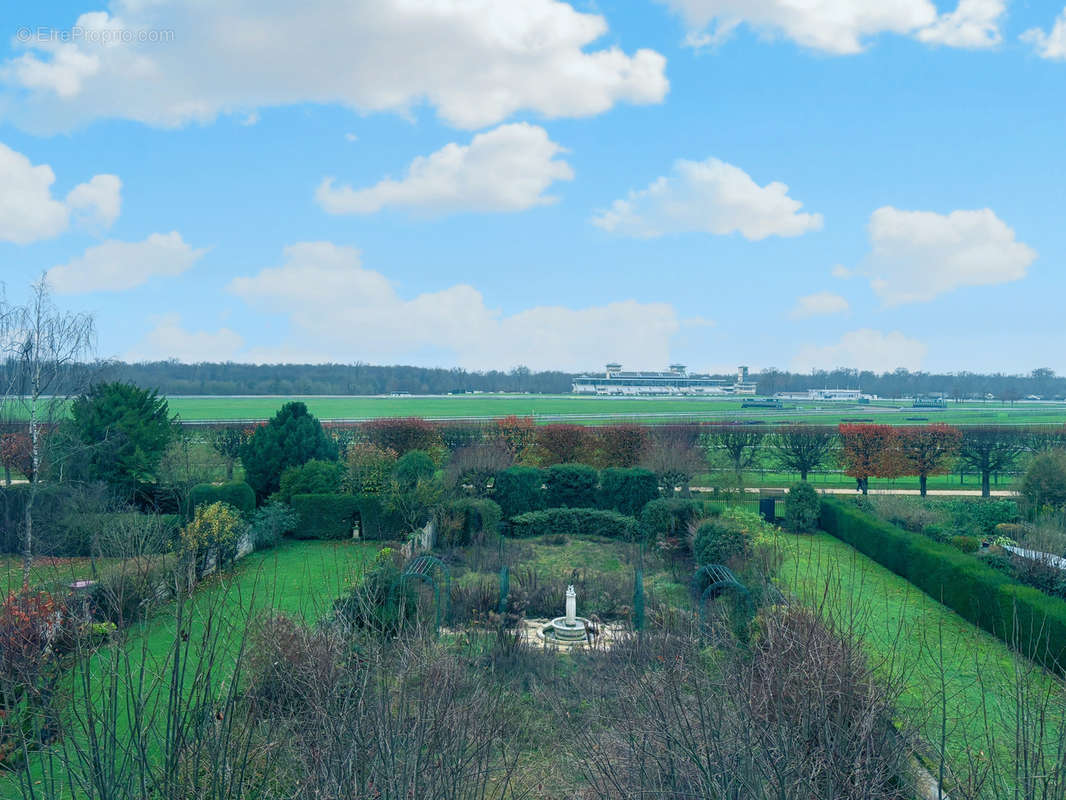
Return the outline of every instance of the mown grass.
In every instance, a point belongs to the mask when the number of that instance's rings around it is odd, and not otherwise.
[[[94,572],[93,558],[64,558],[38,557],[34,561],[29,574],[29,583],[32,588],[53,592],[62,592],[74,581],[93,578]],[[23,582],[23,562],[21,557],[12,555],[0,555],[0,594],[19,590]],[[95,568],[99,571],[122,559],[102,559],[95,559]]]
[[[902,681],[900,719],[903,725],[916,727],[922,739],[938,750],[941,740],[949,763],[958,771],[987,758],[988,749],[995,747],[1001,764],[1012,764],[1016,729],[1015,708],[1018,674],[1025,674],[1033,692],[1057,698],[1051,705],[1061,710],[1066,700],[1064,683],[1009,650],[1001,641],[976,627],[890,571],[826,533],[809,536],[781,535],[784,559],[779,578],[786,588],[804,603],[820,609],[841,628],[860,638],[865,651],[885,679]],[[1050,744],[1066,734],[1061,717],[1051,714],[1047,721]]]

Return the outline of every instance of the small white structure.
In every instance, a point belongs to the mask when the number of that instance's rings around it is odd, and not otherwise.
[[[591,641],[590,632],[591,625],[590,621],[576,615],[576,592],[573,585],[569,585],[566,591],[565,600],[565,616],[553,619],[538,632],[538,637],[557,646],[569,647],[587,644]]]

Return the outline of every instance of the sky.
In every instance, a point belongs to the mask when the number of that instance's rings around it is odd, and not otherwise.
[[[606,361],[645,370],[680,361],[692,370],[853,368],[1023,373],[1044,366],[1066,374],[1063,304],[1066,293],[1066,9],[1062,0],[571,0],[81,0],[0,7],[0,275],[10,302],[24,301],[30,283],[46,273],[58,306],[95,315],[99,357],[132,360],[393,363],[484,369],[598,370]]]

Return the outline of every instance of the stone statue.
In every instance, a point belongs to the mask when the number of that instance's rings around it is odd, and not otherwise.
[[[574,626],[576,621],[576,593],[573,585],[571,583],[566,590],[565,611],[565,621],[568,626]]]

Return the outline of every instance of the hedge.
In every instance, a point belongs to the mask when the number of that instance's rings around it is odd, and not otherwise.
[[[493,499],[500,506],[502,514],[506,518],[544,508],[544,472],[538,468],[517,466],[502,471],[495,477]]]
[[[37,486],[33,512],[34,534],[34,550],[37,555],[69,557],[90,555],[90,542],[77,532],[73,532],[65,523],[70,514],[72,493],[71,487],[61,484],[42,484]],[[31,493],[31,487],[27,484],[18,484],[0,488],[0,553],[21,553],[25,509]]]
[[[386,513],[379,498],[369,495],[318,494],[297,494],[292,497],[291,505],[300,518],[293,532],[294,539],[331,539],[335,540],[351,538],[355,519],[359,515],[361,539],[381,539],[388,538],[393,529],[390,516]]]
[[[823,498],[821,505],[821,526],[825,530],[904,578],[962,616],[1045,666],[1063,672],[1066,668],[1066,602],[1014,581],[1002,573],[948,544],[934,541],[848,507],[839,501]]]
[[[597,506],[597,488],[599,481],[599,474],[594,467],[581,464],[559,464],[548,468],[544,481],[546,493],[545,500],[547,508],[569,507],[574,508],[591,508]]]
[[[650,541],[663,537],[673,536],[687,533],[688,525],[705,515],[705,504],[700,500],[677,498],[651,500],[642,509],[640,519],[643,536]]]
[[[652,471],[640,468],[607,468],[600,473],[599,508],[610,509],[631,516],[635,516],[640,513],[647,503],[660,496],[658,478]]]
[[[547,510],[530,512],[511,518],[511,534],[517,537],[528,537],[549,534],[561,534],[581,536],[594,535],[627,540],[636,539],[637,525],[635,518],[612,511],[590,508],[552,508]]]
[[[458,516],[462,515],[462,527],[455,541],[447,543],[454,545],[467,545],[473,537],[482,532],[495,533],[502,518],[502,513],[499,505],[491,500],[480,498],[463,498],[451,502],[444,505],[443,510],[447,513]]]
[[[246,520],[250,518],[256,507],[256,498],[254,490],[248,483],[241,481],[234,481],[220,484],[202,483],[195,486],[190,490],[186,513],[186,518],[192,518],[196,508],[202,505],[209,505],[216,502],[224,502],[236,508]]]

